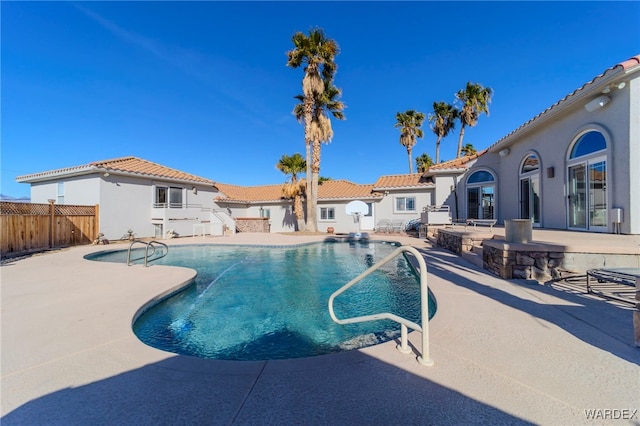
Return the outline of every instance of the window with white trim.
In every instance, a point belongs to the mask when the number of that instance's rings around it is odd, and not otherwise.
[[[166,207],[168,202],[168,188],[166,187],[160,186],[156,186],[155,190],[154,203],[157,207]]]
[[[65,187],[64,182],[58,182],[57,185],[57,203],[60,204],[64,204],[64,189]]]
[[[395,197],[395,212],[403,213],[406,212],[416,212],[415,204],[416,206],[416,201],[415,197]]]
[[[320,208],[320,220],[335,220],[335,209],[332,207],[324,207]]]
[[[259,210],[260,217],[263,218],[269,218],[271,217],[270,213],[270,209],[266,209],[261,207]]]
[[[183,207],[182,203],[183,197],[183,188],[175,187],[170,187],[169,190],[169,206],[172,208],[181,208]]]
[[[178,187],[174,187],[156,186],[155,190],[154,203],[156,207],[164,208],[168,207],[173,208],[183,208],[183,188]]]

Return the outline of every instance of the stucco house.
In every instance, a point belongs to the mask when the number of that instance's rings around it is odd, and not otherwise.
[[[99,229],[107,239],[123,239],[131,229],[136,236],[164,238],[171,229],[179,235],[192,235],[203,231],[223,233],[224,224],[234,229],[233,221],[225,212],[215,210],[213,200],[219,193],[213,181],[135,157],[124,157],[94,162],[84,165],[19,176],[16,181],[31,184],[31,203],[46,203],[53,199],[56,204],[99,205]]]
[[[615,65],[560,100],[486,149],[476,154],[433,165],[424,173],[381,176],[374,184],[358,184],[343,180],[328,180],[319,185],[318,228],[323,231],[330,227],[340,233],[373,230],[381,219],[407,222],[420,218],[423,209],[430,206],[447,206],[453,220],[494,219],[500,224],[509,219],[530,219],[534,227],[608,233],[640,234],[640,55]],[[282,184],[245,187],[220,183],[134,157],[93,162],[86,165],[21,176],[16,181],[31,184],[31,200],[35,203],[45,203],[52,199],[61,204],[100,205],[100,228],[107,238],[120,239],[130,228],[140,237],[163,237],[170,229],[182,236],[201,233],[221,234],[226,230],[254,230],[264,232],[290,232],[296,230],[296,219],[292,211],[292,200],[282,199]],[[368,204],[369,210],[358,222],[344,211],[348,203],[357,200]]]
[[[318,186],[318,228],[321,232],[333,227],[335,233],[344,233],[374,230],[378,219],[398,220],[406,223],[420,217],[420,210],[434,199],[433,193],[435,186],[430,178],[426,178],[419,173],[411,174],[382,176],[373,184],[358,184],[345,180],[327,180]],[[214,202],[221,209],[227,209],[237,222],[241,222],[244,218],[268,218],[270,232],[290,232],[296,230],[296,219],[292,211],[293,204],[292,200],[281,199],[282,185],[270,185],[246,187],[217,183],[220,194]],[[351,201],[362,201],[369,207],[368,212],[356,219],[353,215],[347,214],[346,207]]]
[[[19,176],[16,181],[31,184],[31,200],[35,203],[46,203],[53,199],[56,204],[99,205],[100,230],[108,240],[124,239],[130,230],[138,237],[165,238],[170,230],[181,236],[204,234],[221,235],[226,231],[292,232],[297,230],[297,222],[293,212],[293,200],[282,198],[282,184],[255,186],[240,186],[220,183],[135,157],[124,157],[94,162],[84,165]],[[382,176],[373,184],[358,184],[344,180],[328,180],[319,185],[318,214],[318,227],[321,232],[333,227],[335,233],[344,233],[375,230],[376,218],[401,221],[403,224],[420,217],[420,210],[436,199],[434,178],[416,174]],[[370,208],[357,220],[345,210],[348,203],[356,200],[364,202]]]
[[[607,233],[640,234],[640,54],[615,65],[560,100],[492,145],[473,162],[455,187],[458,201],[460,218],[496,219],[499,224],[509,219],[531,219],[533,227]]]

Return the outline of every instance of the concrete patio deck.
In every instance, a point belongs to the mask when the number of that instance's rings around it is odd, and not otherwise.
[[[432,368],[419,365],[414,356],[398,353],[394,341],[355,351],[311,358],[282,361],[245,362],[205,360],[158,351],[141,343],[131,331],[131,319],[139,308],[153,298],[193,279],[193,270],[155,265],[148,268],[83,260],[85,254],[118,246],[83,246],[8,262],[1,266],[2,316],[1,425],[64,425],[109,424],[128,425],[193,424],[221,425],[304,424],[338,425],[367,424],[494,424],[640,424],[640,349],[633,346],[632,311],[626,307],[574,291],[492,276],[461,258],[418,239],[393,235],[373,237],[412,245],[423,252],[429,271],[429,285],[437,300],[438,310],[430,325]],[[273,234],[240,234],[229,237],[184,238],[168,241],[172,244],[204,243],[225,244],[293,244],[324,239],[320,236],[292,236]],[[413,332],[409,339],[419,348],[419,333]]]

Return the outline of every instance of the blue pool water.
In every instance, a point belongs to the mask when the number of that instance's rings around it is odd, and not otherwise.
[[[359,348],[383,342],[399,336],[399,324],[387,320],[339,326],[330,319],[327,306],[328,300],[333,292],[398,247],[394,244],[374,242],[343,243],[339,242],[326,242],[290,247],[219,246],[208,245],[171,246],[168,256],[152,263],[191,267],[198,272],[196,282],[182,291],[162,301],[142,314],[133,325],[135,334],[147,345],[170,352],[208,358],[235,360],[264,360],[306,357]],[[385,312],[391,312],[420,324],[420,302],[419,279],[405,258],[400,256],[337,298],[335,302],[335,312],[340,318]],[[126,251],[100,253],[89,257],[94,260],[126,262]],[[430,297],[430,316],[435,313],[435,301]]]

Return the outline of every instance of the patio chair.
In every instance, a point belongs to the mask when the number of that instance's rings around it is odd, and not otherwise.
[[[382,219],[377,222],[377,223],[375,227],[375,231],[378,232],[383,232],[387,233],[392,231],[392,223],[390,220],[386,219]]]
[[[404,221],[400,219],[396,219],[392,220],[392,231],[395,232],[400,232],[404,230]]]

